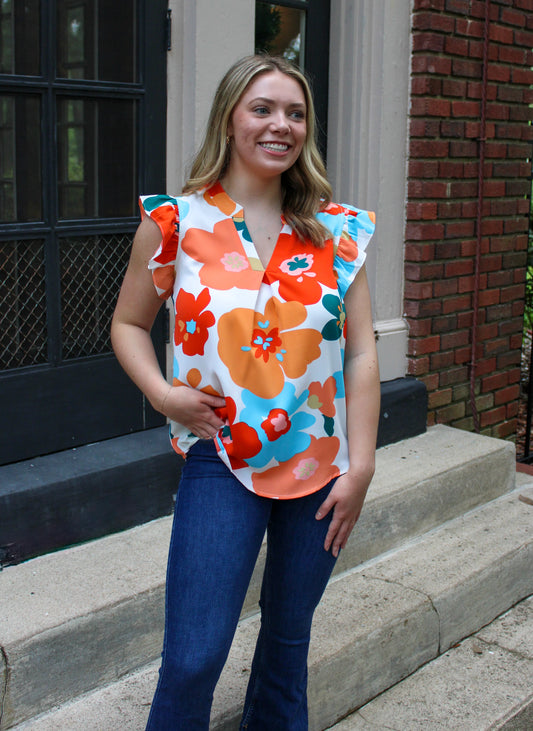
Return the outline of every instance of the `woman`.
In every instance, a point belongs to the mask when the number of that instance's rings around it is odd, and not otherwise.
[[[330,203],[331,190],[315,143],[314,110],[308,85],[302,73],[282,59],[254,55],[237,62],[226,74],[216,93],[205,138],[181,197],[157,196],[142,198],[143,214],[113,320],[112,343],[121,364],[157,410],[170,419],[172,444],[177,452],[187,456],[178,492],[168,563],[165,636],[160,676],[147,729],[208,730],[213,691],[227,656],[262,539],[267,530],[267,556],[260,603],[262,619],[240,728],[297,731],[307,729],[307,658],[312,617],[338,556],[359,516],[373,472],[379,404],[379,378],[363,252],[374,228],[370,213]],[[175,308],[173,385],[168,385],[161,373],[148,335],[162,300],[172,295]]]

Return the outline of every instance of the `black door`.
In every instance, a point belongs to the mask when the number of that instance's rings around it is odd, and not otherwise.
[[[138,219],[137,198],[139,193],[165,190],[166,80],[166,0],[1,0],[0,7],[0,403],[2,418],[0,441],[0,465],[163,424],[164,419],[153,411],[121,370],[110,348],[109,325]],[[164,363],[163,317],[154,326],[153,336],[160,363]]]

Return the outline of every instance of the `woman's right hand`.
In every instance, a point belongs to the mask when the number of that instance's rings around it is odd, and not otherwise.
[[[215,409],[226,407],[225,399],[220,397],[211,395],[187,386],[169,386],[166,394],[162,400],[158,410],[167,417],[185,426],[196,436],[200,438],[213,438],[225,422],[215,413]]]

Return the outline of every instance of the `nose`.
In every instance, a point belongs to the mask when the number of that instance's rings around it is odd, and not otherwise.
[[[274,131],[281,133],[285,133],[290,130],[290,126],[288,122],[287,118],[285,114],[281,109],[273,115],[271,124]]]

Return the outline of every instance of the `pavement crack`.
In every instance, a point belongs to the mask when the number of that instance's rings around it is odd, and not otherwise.
[[[2,686],[0,689],[0,729],[2,726],[2,722],[4,717],[5,707],[9,683],[10,673],[10,667],[7,655],[4,648],[0,645],[0,653],[5,670],[4,679]]]

